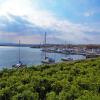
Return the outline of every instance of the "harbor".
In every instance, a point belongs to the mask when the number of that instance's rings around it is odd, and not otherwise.
[[[1,64],[0,66],[4,68],[4,66],[7,68],[9,68],[9,66],[12,68],[21,68],[35,65],[48,64],[54,64],[60,62],[72,61],[79,60],[84,60],[84,59],[100,57],[100,45],[95,45],[91,44],[87,45],[82,45],[68,44],[64,43],[66,44],[51,44],[47,42],[47,34],[45,31],[43,43],[41,44],[22,44],[20,40],[19,39],[19,43],[16,43],[12,45],[13,44],[8,45],[8,44],[0,46],[3,47],[0,49],[1,51],[0,58],[3,58],[0,63]],[[5,50],[7,50],[6,46],[7,47],[9,48],[7,52],[8,52],[8,54],[5,55],[6,51],[3,56],[3,52],[2,48]],[[9,57],[9,59],[11,55],[11,57],[10,61],[5,57]],[[7,59],[8,60],[7,62],[3,59]],[[8,51],[9,51],[10,49],[10,56]],[[29,50],[27,51],[24,50]],[[35,52],[33,51],[36,50]],[[13,50],[13,55],[12,53]],[[26,57],[24,56],[27,55]],[[36,54],[37,52],[37,56]],[[37,62],[36,60],[37,58]],[[14,51],[15,50],[17,51]]]
[[[69,46],[68,44],[66,48],[66,46],[62,45],[64,46],[60,47],[62,46],[58,47],[60,46],[46,47],[45,51],[43,48],[42,51],[50,53],[59,53],[67,55],[82,55],[87,57],[85,58],[91,58],[100,57],[100,47],[98,46],[91,45],[93,46],[89,45],[87,45],[83,47],[80,48],[79,46],[73,47],[75,46],[67,47]]]
[[[20,42],[19,40],[19,44],[16,45],[18,46],[0,46],[0,68],[6,68],[4,67],[8,68],[12,66],[14,67],[15,66],[21,66],[19,65],[24,66],[22,65],[27,66],[38,65],[45,64],[49,64],[61,62],[66,61],[82,60],[84,59],[100,57],[100,46],[98,45],[80,45],[64,44],[48,44],[46,41],[46,37],[45,39],[45,43],[27,47],[26,46],[24,47]]]
[[[28,66],[36,65],[40,65],[42,64],[41,61],[43,60],[44,56],[44,52],[40,51],[43,49],[38,48],[22,47],[20,47],[20,59],[22,63]],[[11,66],[17,64],[19,61],[19,47],[0,47],[0,69],[5,68],[11,68]],[[61,58],[66,57],[66,55],[65,54],[57,53],[47,53],[47,56],[51,58],[55,59],[55,63],[62,62],[61,59]],[[67,58],[68,57],[72,57],[74,60],[85,59],[85,56],[79,55],[67,55]]]

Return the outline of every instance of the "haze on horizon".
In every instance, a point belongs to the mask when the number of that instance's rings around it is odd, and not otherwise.
[[[20,39],[22,43],[38,43],[43,42],[44,34],[46,31],[47,33],[47,39],[49,43],[65,43],[65,40],[67,43],[84,44],[100,44],[100,0],[0,0],[0,43],[9,43],[18,42],[19,38]]]

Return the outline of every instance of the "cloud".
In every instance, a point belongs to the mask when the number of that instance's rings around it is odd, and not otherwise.
[[[68,20],[69,19],[64,20],[57,18],[57,16],[53,13],[47,10],[44,10],[38,7],[36,3],[32,3],[32,1],[30,0],[6,0],[0,7],[0,28],[0,40],[7,41],[16,42],[20,39],[23,43],[38,43],[43,42],[44,34],[46,31],[49,43],[58,43],[66,41],[70,41],[72,43],[100,43],[100,41],[98,37],[100,37],[99,32],[100,34],[100,30],[99,27],[95,27],[95,25],[85,24],[74,23]],[[90,16],[92,14],[86,13],[86,16]],[[93,34],[93,32],[98,34],[99,35],[95,34],[95,38]],[[53,0],[49,1],[52,2],[52,1]]]
[[[85,12],[84,15],[86,17],[93,16],[94,14],[94,12]]]
[[[11,33],[9,32],[13,33],[11,32],[16,33],[20,35],[26,35],[35,34],[40,32],[40,30],[43,30],[41,27],[37,26],[33,23],[30,22],[23,17],[11,15],[8,17],[11,17],[12,20],[7,20],[7,17],[3,17],[3,20],[1,16],[0,20],[1,18],[0,22],[2,22],[0,24],[1,28],[0,26],[0,31],[5,32]]]
[[[1,24],[0,25],[3,27],[0,27],[0,37],[3,38],[4,36],[6,41],[8,38],[9,42],[10,40],[15,41],[17,42],[19,39],[24,43],[38,43],[43,42],[44,34],[44,32],[47,32],[48,40],[49,43],[58,43],[66,41],[70,41],[72,43],[89,43],[87,42],[93,43],[92,41],[94,41],[94,43],[98,41],[99,41],[99,37],[95,42],[96,37],[97,38],[95,34],[95,39],[94,36],[92,33],[94,32],[99,34],[100,30],[99,28],[94,28],[92,25],[91,27],[87,24],[83,25],[81,24],[77,24],[70,22],[66,20],[58,20],[57,18],[53,17],[53,20],[48,20],[50,21],[49,24],[45,24],[46,26],[45,28],[44,26],[44,22],[43,25],[35,25],[33,21],[33,23],[30,23],[28,19],[25,18],[27,17],[21,17],[12,15],[8,16],[11,17],[12,21],[10,19],[10,21],[3,17],[4,18],[4,22],[3,19]],[[98,34],[97,36],[100,37]]]
[[[93,16],[97,14],[100,14],[100,8],[98,7],[94,8],[92,8],[84,12],[83,14],[85,17],[89,17]]]

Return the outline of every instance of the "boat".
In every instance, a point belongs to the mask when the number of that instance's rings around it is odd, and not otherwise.
[[[54,59],[47,56],[46,48],[47,50],[46,45],[46,33],[45,31],[45,36],[44,47],[42,52],[44,52],[44,58],[41,62],[41,63],[46,64],[51,64],[55,63],[55,60]]]
[[[60,59],[63,61],[72,61],[74,59],[70,57],[65,57]]]
[[[47,58],[41,61],[43,64],[51,64],[55,63],[55,60],[49,57],[45,57]]]
[[[27,66],[25,65],[21,62],[18,63],[14,65],[11,66],[14,68],[23,68]]]
[[[63,54],[65,54],[65,56],[66,57],[61,58],[62,61],[72,61],[74,59],[71,57],[67,57],[66,55],[69,54],[70,54],[70,50],[67,48],[66,41],[65,42],[65,50],[63,50]]]
[[[26,65],[21,62],[20,55],[20,39],[19,41],[19,60],[17,64],[12,65],[13,68],[22,68],[28,66]]]

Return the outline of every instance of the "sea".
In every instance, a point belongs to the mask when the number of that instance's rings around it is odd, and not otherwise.
[[[12,68],[12,65],[17,64],[19,60],[19,47],[14,47],[4,46],[0,46],[0,69],[7,68]],[[39,65],[43,64],[41,62],[42,59],[43,61],[44,55],[44,54],[41,49],[32,48],[28,47],[20,47],[20,58],[22,63],[27,65],[28,66]],[[71,57],[75,60],[86,59],[86,57],[81,55],[68,55],[57,53],[46,53],[48,57],[53,57],[51,58],[55,59],[56,62],[62,62],[61,59],[61,58],[66,57]]]

